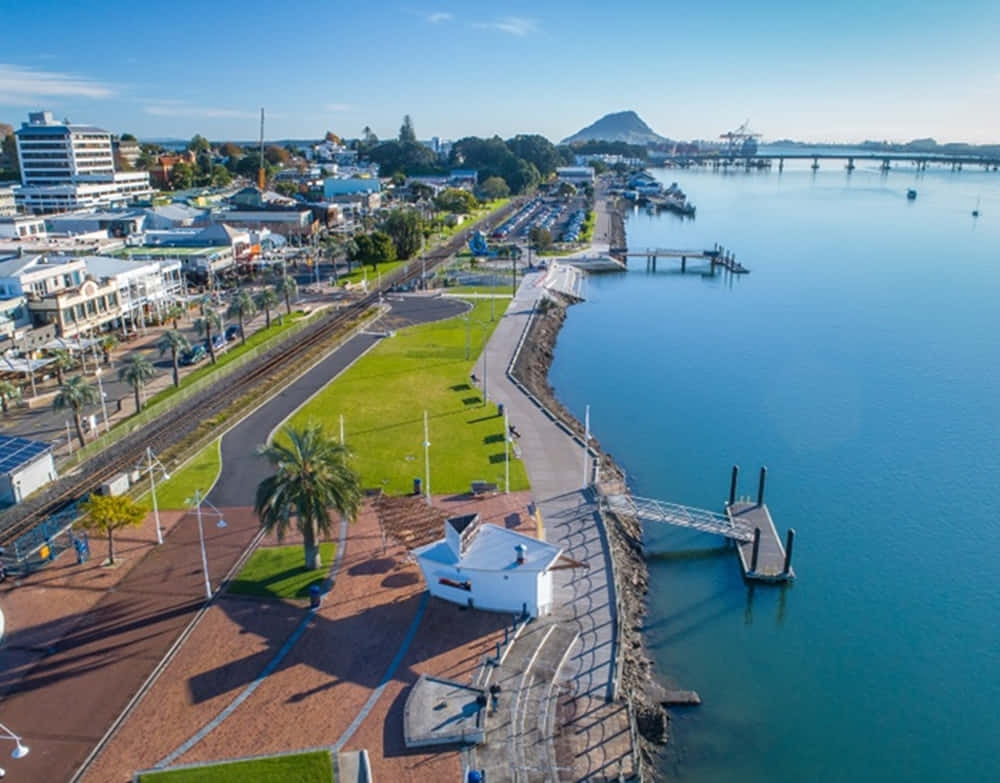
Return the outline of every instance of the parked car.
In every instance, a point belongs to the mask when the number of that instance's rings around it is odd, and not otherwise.
[[[205,348],[202,344],[197,344],[182,353],[179,359],[179,364],[183,366],[190,366],[198,363],[206,358],[208,354]]]
[[[211,338],[212,344],[217,351],[226,344],[226,340],[222,334],[213,334]],[[200,343],[200,344],[206,352],[209,348],[209,344],[207,338]]]
[[[224,336],[226,341],[233,341],[242,335],[242,328],[237,324],[232,324],[226,327]]]

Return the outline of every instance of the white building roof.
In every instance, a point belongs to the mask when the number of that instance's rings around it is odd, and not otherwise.
[[[446,565],[458,566],[461,570],[488,571],[526,570],[541,572],[548,568],[561,555],[561,549],[538,539],[492,524],[482,524],[465,548],[464,555],[460,556],[446,538],[413,550],[414,555]],[[517,563],[518,545],[523,547],[524,563]]]

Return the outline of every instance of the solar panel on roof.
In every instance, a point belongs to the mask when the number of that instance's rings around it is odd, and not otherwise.
[[[0,435],[0,474],[9,473],[30,462],[52,448],[49,443],[11,436]]]

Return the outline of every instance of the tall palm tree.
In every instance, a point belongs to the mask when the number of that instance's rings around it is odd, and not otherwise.
[[[286,311],[290,316],[291,310],[291,298],[297,295],[298,291],[298,286],[294,278],[283,274],[276,282],[275,287],[276,293],[283,297],[286,305]]]
[[[164,318],[173,322],[173,327],[175,330],[179,329],[179,320],[186,312],[184,307],[179,303],[175,302],[168,307],[164,313]]]
[[[253,298],[247,290],[243,289],[238,289],[233,295],[227,310],[227,317],[237,317],[239,322],[240,329],[241,345],[245,345],[246,340],[245,333],[245,320],[253,316],[256,312],[256,306]]]
[[[125,382],[132,386],[135,397],[136,413],[140,412],[141,406],[140,391],[146,383],[155,376],[155,370],[151,362],[141,353],[135,352],[131,353],[119,369],[118,376],[120,380]]]
[[[89,384],[81,374],[68,379],[60,388],[53,401],[53,406],[55,410],[72,409],[76,431],[81,447],[86,446],[82,425],[82,410],[84,406],[95,404],[98,400],[98,392],[97,388]]]
[[[13,383],[7,380],[0,380],[0,404],[4,413],[9,412],[9,402],[19,399],[21,396],[21,389]]]
[[[57,382],[59,386],[64,386],[64,374],[75,367],[76,362],[69,350],[62,348],[58,348],[50,350],[50,355],[53,359],[52,366],[56,373],[57,377]]]
[[[313,570],[321,565],[317,541],[319,534],[329,535],[331,530],[330,509],[351,520],[356,518],[362,496],[359,474],[348,465],[349,452],[346,447],[325,434],[320,425],[309,425],[302,429],[284,428],[281,440],[261,450],[276,469],[275,474],[261,481],[256,490],[255,510],[266,532],[274,531],[281,542],[289,527],[291,517],[296,515],[298,528],[303,536],[306,569]]]
[[[111,362],[111,353],[120,343],[119,339],[113,334],[107,334],[101,340],[101,347],[104,363],[106,366],[110,366]]]
[[[270,328],[270,312],[280,301],[276,292],[269,288],[265,288],[258,291],[254,297],[254,301],[257,308],[265,312],[266,320],[266,328]]]
[[[207,343],[212,363],[216,364],[216,357],[214,345],[212,338],[213,333],[218,334],[222,329],[222,322],[217,312],[213,309],[207,307],[203,309],[203,315],[194,322],[195,331],[200,335],[204,335]]]
[[[175,387],[179,387],[179,367],[178,365],[179,355],[183,352],[190,349],[190,343],[186,336],[178,330],[174,329],[165,331],[157,342],[157,346],[161,356],[168,351],[171,353],[172,358],[173,376],[173,380]]]

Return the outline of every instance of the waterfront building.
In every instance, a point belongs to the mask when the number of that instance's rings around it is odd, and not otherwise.
[[[556,174],[559,181],[575,185],[588,184],[592,184],[595,176],[594,169],[589,166],[574,166],[570,167],[557,167]]]
[[[15,202],[22,210],[37,213],[60,212],[79,208],[123,205],[138,198],[152,198],[148,172],[117,172],[115,167],[111,133],[96,127],[55,121],[50,112],[34,112],[15,134],[21,170],[21,186],[15,188]]]
[[[478,513],[449,518],[445,521],[443,538],[413,550],[430,594],[450,602],[475,608],[519,614],[525,611],[531,618],[547,614],[551,611],[553,599],[552,569],[562,554],[559,548],[541,540],[492,524],[480,524]]]
[[[47,233],[45,221],[41,218],[28,215],[14,215],[10,216],[0,217],[0,238],[11,239],[44,239]]]

